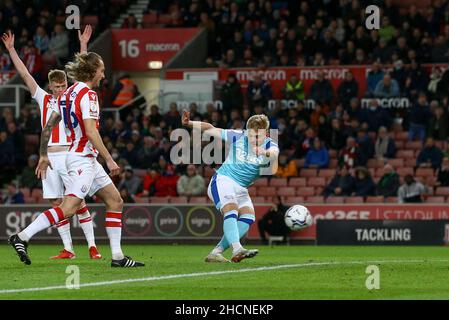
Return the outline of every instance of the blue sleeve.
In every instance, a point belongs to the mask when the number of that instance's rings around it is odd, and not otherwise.
[[[243,137],[244,132],[241,130],[226,129],[222,129],[222,132],[221,137],[223,141],[233,143],[237,141],[242,135]]]

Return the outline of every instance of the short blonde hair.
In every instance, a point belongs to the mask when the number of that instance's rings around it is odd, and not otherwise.
[[[67,77],[65,72],[63,70],[53,69],[54,70],[50,70],[48,74],[48,79],[50,83],[54,82],[59,83],[65,82],[67,81]]]
[[[247,122],[246,127],[247,129],[260,130],[268,130],[270,125],[269,118],[265,115],[261,114],[259,115],[254,115],[249,118]]]
[[[96,53],[92,52],[86,53],[76,53],[74,61],[68,63],[65,67],[68,77],[76,81],[80,81],[85,82],[89,81],[93,79],[100,64],[102,60],[101,56]]]

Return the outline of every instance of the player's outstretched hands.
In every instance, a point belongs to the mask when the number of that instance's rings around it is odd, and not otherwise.
[[[79,40],[81,43],[88,43],[91,37],[92,33],[92,29],[91,25],[86,25],[84,30],[82,34],[80,30],[78,30],[78,34]]]
[[[11,33],[11,31],[7,31],[9,32],[3,34],[2,36],[2,40],[7,50],[9,50],[13,48],[14,46],[14,34]]]
[[[190,121],[190,112],[186,110],[183,110],[182,117],[182,123],[184,126],[188,126]]]
[[[120,168],[115,161],[112,158],[106,162],[107,166],[110,171],[110,176],[115,176],[120,174]]]
[[[41,156],[37,165],[35,172],[38,178],[44,180],[46,179],[46,172],[48,167],[52,168],[50,161],[48,157],[49,156]]]

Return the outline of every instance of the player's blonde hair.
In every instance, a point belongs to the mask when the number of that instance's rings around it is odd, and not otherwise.
[[[269,118],[265,115],[261,114],[259,115],[254,115],[250,117],[247,121],[246,127],[247,129],[260,130],[268,130],[270,125]]]
[[[59,83],[65,82],[67,81],[67,77],[65,72],[63,70],[53,69],[54,70],[50,70],[48,74],[48,79],[50,83],[54,82]]]
[[[75,58],[74,61],[68,63],[65,67],[68,77],[76,81],[80,81],[85,82],[89,81],[93,79],[100,64],[102,60],[101,56],[96,53],[92,52],[86,53],[79,53],[75,54]]]

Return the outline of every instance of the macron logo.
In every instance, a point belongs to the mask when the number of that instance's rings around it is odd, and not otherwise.
[[[179,51],[180,49],[180,44],[178,43],[158,43],[154,44],[147,44],[146,47],[146,51]]]

